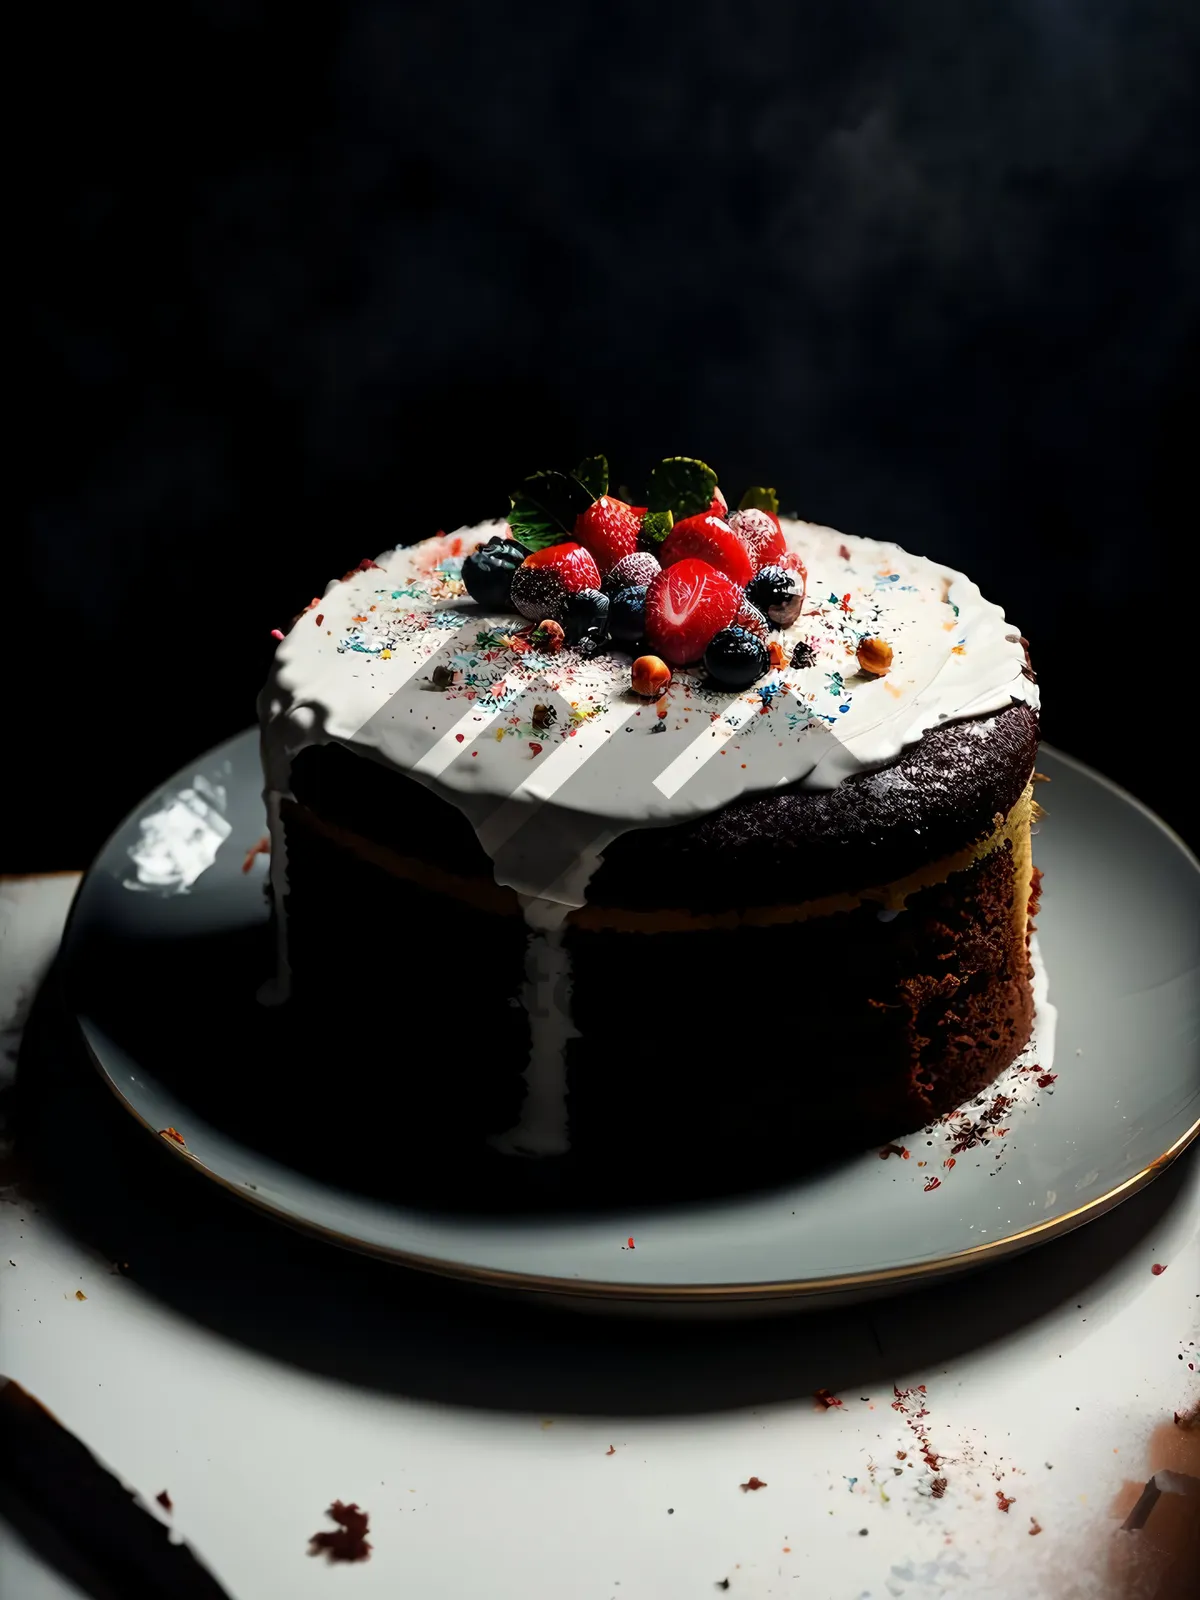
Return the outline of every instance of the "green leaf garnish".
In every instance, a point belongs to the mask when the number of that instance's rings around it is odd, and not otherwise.
[[[775,515],[779,514],[779,501],[777,492],[774,488],[764,487],[751,487],[746,490],[739,503],[739,509],[744,510],[754,508],[762,509]]]
[[[597,455],[584,459],[574,470],[572,475],[589,493],[593,499],[602,497],[608,493],[609,469],[605,455]]]
[[[703,462],[689,458],[667,458],[651,471],[647,504],[651,512],[671,512],[676,520],[707,511],[711,505],[717,484],[717,474]]]
[[[647,511],[643,517],[641,527],[641,541],[646,545],[655,547],[661,544],[670,532],[674,522],[673,513],[668,509],[663,511]]]
[[[515,538],[532,551],[573,539],[576,517],[592,503],[594,496],[576,477],[558,471],[544,471],[530,476],[511,497],[512,507],[507,520]]]

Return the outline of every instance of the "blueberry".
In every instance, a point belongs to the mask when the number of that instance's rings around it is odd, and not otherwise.
[[[765,645],[752,633],[740,627],[729,627],[718,632],[708,646],[704,656],[704,665],[710,677],[723,688],[738,690],[748,688],[769,670],[769,657]]]
[[[620,591],[612,600],[609,613],[609,628],[614,639],[624,643],[637,643],[644,636],[647,586],[630,586]]]
[[[600,640],[607,634],[610,599],[598,589],[585,589],[570,595],[566,601],[561,618],[567,644],[577,644],[585,638]]]
[[[761,569],[746,587],[746,597],[767,619],[773,628],[788,628],[798,619],[802,603],[802,594],[796,589],[794,575],[778,566],[768,566]]]
[[[513,575],[531,552],[516,540],[495,536],[464,560],[461,573],[464,584],[470,597],[483,608],[491,610],[512,610],[511,589]]]

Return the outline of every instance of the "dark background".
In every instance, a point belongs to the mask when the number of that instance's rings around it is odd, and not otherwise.
[[[6,797],[16,802],[0,861],[10,872],[81,865],[144,792],[208,745],[249,723],[277,627],[361,556],[498,512],[519,475],[602,449],[631,484],[663,453],[702,455],[731,491],[766,480],[803,516],[903,544],[968,569],[1030,637],[1044,686],[1046,736],[1119,779],[1196,840],[1195,809],[1146,717],[1162,693],[1195,684],[1196,642],[1176,633],[1168,603],[1187,568],[1166,563],[1167,547],[1194,541],[1200,166],[1195,126],[1200,9],[1177,0],[1011,0],[1002,7],[914,0],[745,0],[537,7],[361,1],[287,8],[225,0],[176,0],[142,17],[106,8],[43,7],[15,70],[30,98],[18,161],[30,195],[20,251],[33,270],[14,333],[33,342],[14,472],[27,494],[5,624]]]

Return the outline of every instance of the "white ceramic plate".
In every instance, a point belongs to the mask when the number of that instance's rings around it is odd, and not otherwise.
[[[264,1083],[291,1107],[289,1081],[273,1059],[270,1013],[250,1000],[266,969],[265,858],[246,858],[264,831],[256,737],[247,732],[188,766],[116,831],[82,885],[65,941],[69,991],[94,1062],[122,1103],[152,1134],[175,1127],[187,1142],[163,1141],[182,1161],[283,1221],[347,1246],[441,1274],[518,1289],[628,1303],[785,1302],[806,1296],[855,1295],[984,1263],[1066,1231],[1137,1191],[1183,1149],[1200,1128],[1200,864],[1168,829],[1133,798],[1074,761],[1044,747],[1038,764],[1052,781],[1038,791],[1047,814],[1035,846],[1046,881],[1038,934],[1058,1026],[1052,1070],[1045,1010],[1033,1049],[981,1099],[941,1126],[898,1142],[907,1154],[870,1151],[783,1188],[687,1205],[569,1214],[432,1209],[389,1197],[375,1170],[330,1181],[254,1132],[243,1106]],[[324,1064],[319,1080],[328,1098],[360,1090],[372,1067],[356,1060]],[[313,1101],[310,1119],[321,1127],[321,1103]],[[811,1138],[820,1141],[816,1107]]]

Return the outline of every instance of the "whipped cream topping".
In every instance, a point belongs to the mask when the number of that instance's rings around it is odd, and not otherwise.
[[[804,614],[779,638],[788,661],[800,640],[813,647],[812,665],[779,669],[740,694],[712,688],[700,668],[679,671],[657,707],[631,693],[628,652],[617,650],[587,662],[570,648],[548,655],[531,648],[525,618],[483,611],[467,596],[459,573],[466,554],[507,527],[493,522],[396,550],[331,585],[282,640],[260,704],[268,797],[273,808],[288,791],[291,761],[306,746],[334,739],[427,785],[466,814],[494,865],[498,881],[563,915],[584,902],[585,887],[607,843],[627,829],[668,824],[718,809],[747,793],[793,784],[826,789],[861,771],[887,764],[937,723],[999,711],[1015,699],[1037,705],[1037,686],[1026,677],[1019,633],[966,576],[890,545],[787,519],[784,538],[808,568]],[[895,651],[887,676],[869,679],[857,669],[856,644],[868,635],[884,638]]]

